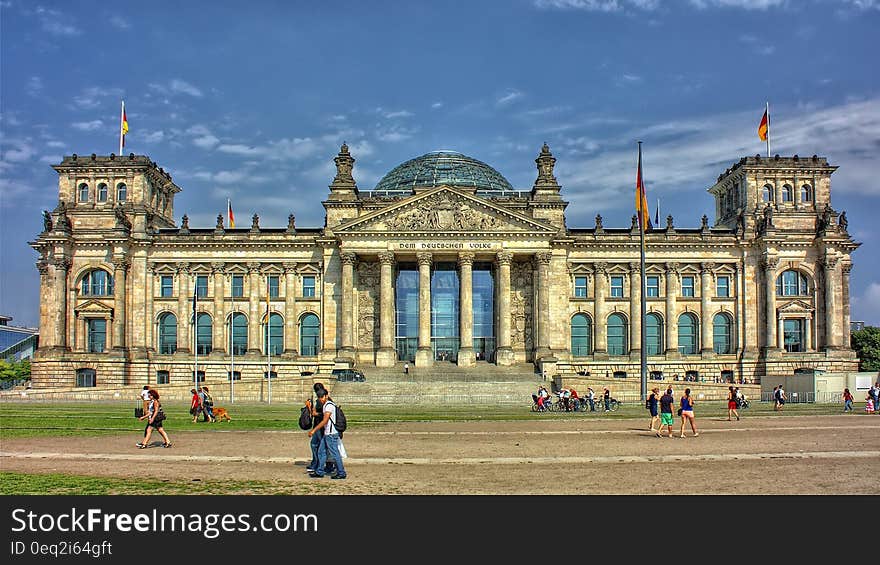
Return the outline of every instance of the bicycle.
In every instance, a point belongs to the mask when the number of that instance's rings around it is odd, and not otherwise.
[[[599,413],[606,411],[617,411],[622,403],[614,398],[610,398],[608,404],[608,409],[605,408],[605,404],[603,399],[598,400],[596,403],[597,407],[596,412]]]

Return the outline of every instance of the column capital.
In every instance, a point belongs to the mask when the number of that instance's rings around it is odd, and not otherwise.
[[[634,274],[640,273],[641,269],[641,264],[638,262],[631,262],[629,265],[630,272]]]
[[[823,267],[827,270],[833,270],[837,265],[839,261],[839,257],[835,255],[826,254],[823,259],[822,263]]]
[[[155,275],[159,266],[159,264],[155,261],[148,261],[147,266],[148,271],[154,275]]]
[[[777,256],[769,255],[764,255],[762,259],[762,264],[765,269],[769,271],[775,270],[779,263],[779,259]]]
[[[216,261],[211,263],[212,272],[217,274],[221,274],[225,273],[225,262]]]
[[[354,265],[357,261],[357,255],[352,252],[341,252],[340,257],[342,264],[347,265]]]
[[[36,267],[41,275],[48,275],[48,268],[49,264],[46,260],[42,258],[35,263]]]
[[[177,273],[186,274],[190,272],[190,264],[187,262],[180,262],[175,265]]]
[[[261,263],[256,261],[251,261],[246,263],[246,267],[249,273],[255,274],[260,273]]]
[[[852,268],[852,263],[847,262],[843,262],[841,266],[842,271],[843,275],[848,276],[850,275]]]
[[[705,262],[701,264],[701,274],[713,274],[717,266],[714,262]]]
[[[458,262],[459,266],[472,266],[474,261],[475,255],[471,252],[460,252],[458,255]]]
[[[378,258],[380,265],[393,265],[395,261],[395,255],[393,252],[389,252],[381,252],[378,254]]]
[[[496,260],[499,265],[505,265],[509,266],[512,262],[513,258],[513,253],[505,251],[501,251],[496,254]]]
[[[669,262],[665,264],[666,270],[667,273],[672,274],[677,274],[679,273],[680,265],[678,262]]]
[[[295,273],[297,268],[297,263],[295,262],[283,262],[282,267],[285,273],[287,274],[291,273]]]
[[[419,266],[425,266],[423,265],[431,266],[433,259],[432,253],[428,252],[421,252],[417,254],[417,259]]]
[[[65,257],[59,258],[53,258],[53,264],[55,268],[61,270],[66,271],[70,269],[72,263],[69,259]]]
[[[540,264],[549,265],[551,261],[552,257],[552,253],[548,251],[544,251],[535,253],[535,257],[536,261]]]
[[[607,270],[608,266],[608,262],[598,262],[593,265],[595,273],[598,275],[605,274]]]
[[[129,266],[129,262],[124,258],[114,258],[112,262],[114,266],[114,270],[127,270]]]

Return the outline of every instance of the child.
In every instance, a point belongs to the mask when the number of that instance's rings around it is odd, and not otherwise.
[[[874,404],[873,399],[869,394],[866,398],[866,404],[865,409],[866,413],[870,413],[874,412]]]

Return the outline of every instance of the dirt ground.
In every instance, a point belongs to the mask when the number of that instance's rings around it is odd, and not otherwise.
[[[137,450],[136,435],[5,439],[0,447],[0,467],[6,471],[46,473],[55,472],[124,478],[261,480],[287,486],[302,494],[626,494],[656,493],[719,494],[857,494],[875,492],[880,462],[880,417],[858,414],[834,416],[798,416],[745,418],[740,422],[706,418],[697,420],[699,437],[660,438],[648,432],[648,420],[558,420],[491,422],[386,423],[351,429],[345,435],[347,481],[308,479],[304,469],[311,456],[305,432],[236,431],[218,426],[210,431],[168,430],[174,444],[171,449],[162,449],[158,438],[150,449]]]

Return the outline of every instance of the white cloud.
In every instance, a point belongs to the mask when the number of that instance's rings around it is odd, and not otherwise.
[[[243,156],[253,156],[265,154],[265,149],[261,147],[257,147],[240,144],[223,144],[216,147],[219,152]]]
[[[503,105],[508,104],[522,97],[524,94],[520,91],[514,89],[510,89],[495,102],[499,105]]]
[[[283,161],[290,160],[301,160],[316,154],[319,147],[317,142],[311,138],[308,137],[304,138],[295,138],[291,139],[285,138],[270,143],[267,149],[267,157],[272,160],[279,160]]]
[[[35,153],[34,148],[27,141],[13,140],[4,140],[4,145],[12,145],[13,147],[5,149],[2,153],[2,162],[21,162],[29,160]]]
[[[126,30],[131,27],[130,23],[124,18],[118,15],[113,15],[109,20],[110,24],[117,28],[122,30]]]
[[[772,55],[775,51],[775,47],[764,40],[750,34],[740,35],[739,40],[750,47],[756,53],[760,55]]]
[[[402,118],[411,117],[415,114],[407,110],[402,110],[400,111],[396,111],[384,113],[384,117],[388,119]]]
[[[25,90],[30,96],[37,97],[42,94],[44,89],[44,85],[42,79],[38,76],[32,76],[28,78],[25,86]]]
[[[66,143],[63,142],[58,140],[51,140],[46,143],[47,148],[48,147],[53,148],[61,148],[66,147]]]
[[[102,105],[102,99],[109,96],[116,98],[121,98],[123,93],[123,89],[111,87],[89,87],[84,89],[77,95],[73,99],[74,104],[78,107],[84,109],[95,109]]]
[[[784,5],[787,0],[689,0],[692,5],[700,9],[705,9],[714,7],[727,8],[739,8],[747,10],[766,10],[770,8]]]
[[[622,11],[628,8],[634,8],[644,10],[652,10],[659,6],[659,0],[535,0],[534,5],[540,8],[569,9],[603,12],[617,12]]]
[[[148,144],[155,143],[159,143],[165,139],[165,134],[163,130],[158,130],[151,132],[146,132],[142,134],[138,137],[138,140]]]
[[[173,79],[170,83],[169,88],[172,92],[176,92],[190,95],[196,97],[202,97],[203,95],[201,91],[196,87],[185,81],[178,79]]]
[[[103,120],[93,120],[86,122],[75,122],[70,125],[74,128],[83,131],[94,131],[104,127]]]
[[[218,138],[210,134],[206,134],[208,135],[199,136],[193,139],[193,144],[203,149],[210,149],[216,146],[220,141]]]
[[[876,282],[870,283],[861,296],[853,296],[851,308],[851,320],[856,321],[864,321],[867,325],[876,326],[880,326],[880,283]]]
[[[444,106],[443,102],[436,102],[431,105],[432,110],[433,109],[438,109]]]
[[[83,32],[74,25],[70,16],[57,10],[48,9],[43,7],[37,7],[34,13],[40,21],[42,30],[52,35],[69,37],[78,35]]]

